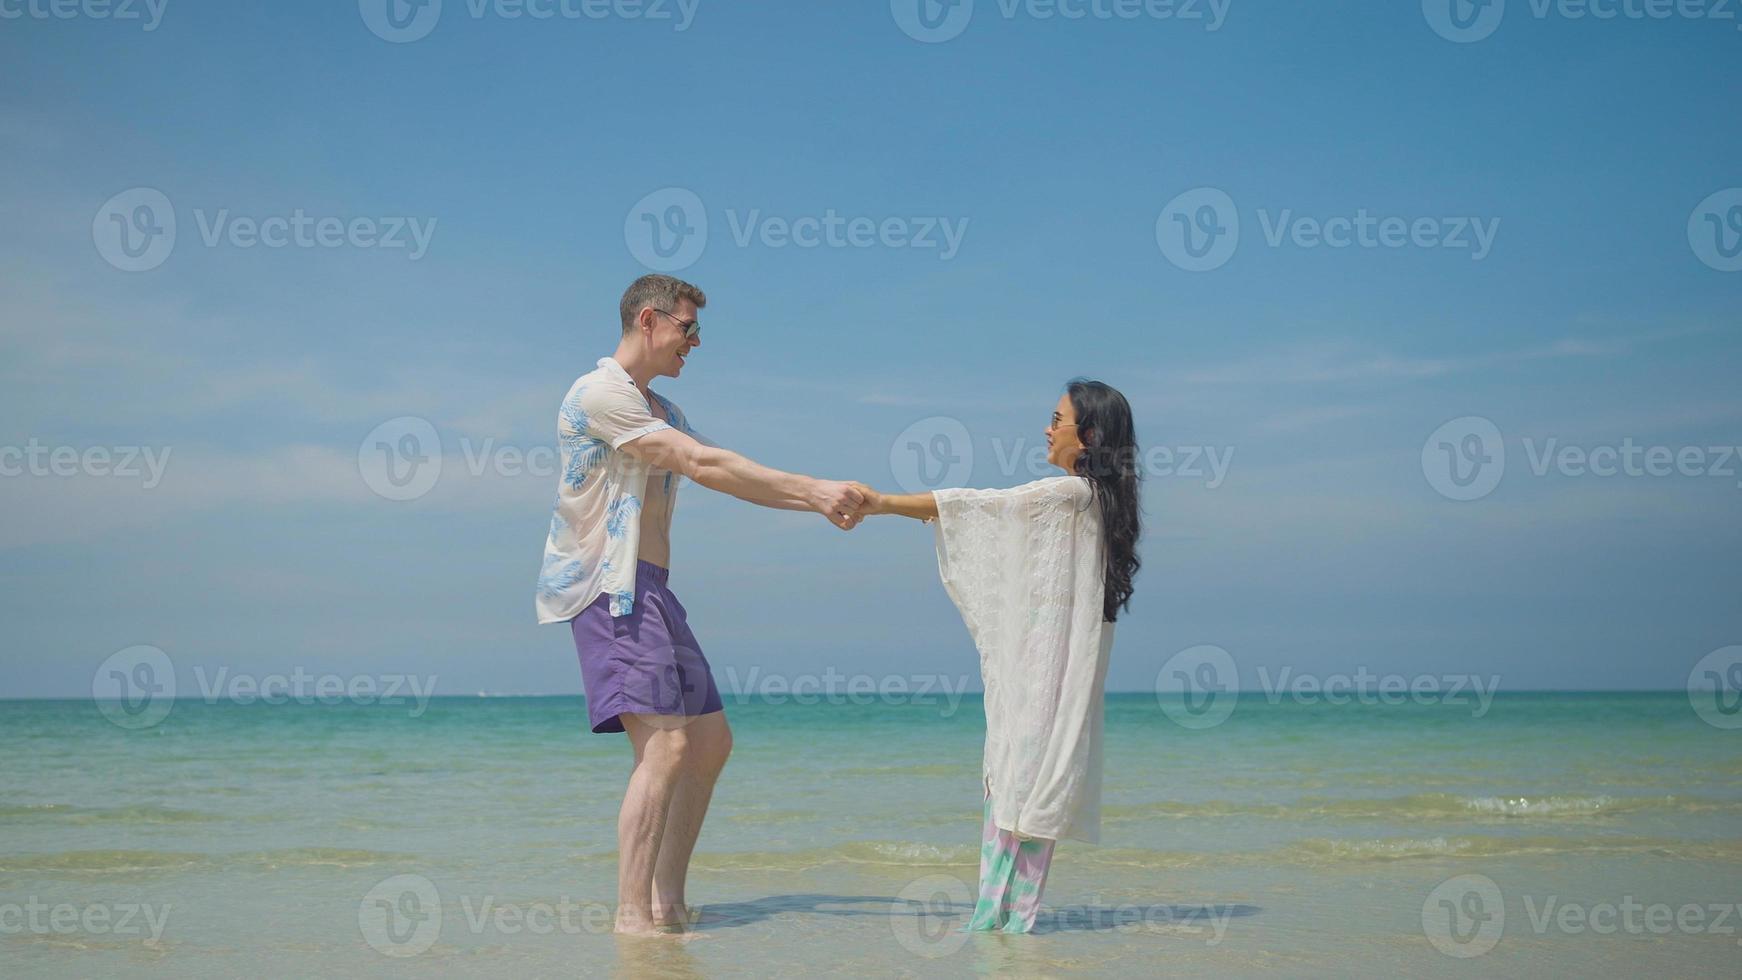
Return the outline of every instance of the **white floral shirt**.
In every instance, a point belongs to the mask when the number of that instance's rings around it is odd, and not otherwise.
[[[670,422],[659,420],[626,371],[611,357],[599,359],[595,370],[577,379],[564,399],[557,417],[562,469],[536,592],[536,607],[539,623],[565,622],[575,617],[602,594],[610,594],[610,615],[624,616],[633,612],[636,566],[639,552],[641,500],[651,467],[621,448],[640,436],[672,427],[699,439],[678,406],[654,392]]]

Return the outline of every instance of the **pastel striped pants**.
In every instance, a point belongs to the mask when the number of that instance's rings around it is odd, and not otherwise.
[[[1040,838],[1023,839],[997,827],[993,820],[991,799],[988,794],[984,810],[979,896],[967,931],[1001,931],[1007,933],[1027,933],[1033,929],[1056,841]]]

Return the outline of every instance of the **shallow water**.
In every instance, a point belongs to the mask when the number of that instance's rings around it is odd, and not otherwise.
[[[1480,717],[1473,704],[1311,705],[1246,696],[1226,722],[1200,731],[1178,726],[1152,696],[1110,696],[1102,845],[1060,844],[1037,936],[962,935],[978,853],[980,704],[971,697],[957,705],[727,703],[737,746],[697,851],[689,897],[705,914],[691,940],[620,940],[608,934],[615,873],[614,820],[628,761],[623,738],[588,735],[579,699],[436,699],[419,715],[413,706],[242,705],[182,701],[155,727],[127,731],[84,702],[0,702],[0,972],[9,975],[384,975],[459,969],[473,975],[961,975],[964,971],[1149,976],[1162,969],[1302,975],[1734,974],[1742,947],[1742,734],[1705,725],[1682,694],[1500,695]]]

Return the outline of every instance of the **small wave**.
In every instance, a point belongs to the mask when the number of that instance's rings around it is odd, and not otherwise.
[[[201,870],[276,870],[301,867],[365,867],[393,863],[406,864],[414,859],[411,855],[369,851],[318,847],[227,854],[139,850],[85,850],[6,855],[0,857],[0,873],[35,872],[78,875],[123,875]]]
[[[1293,804],[1270,804],[1211,801],[1198,803],[1160,802],[1129,805],[1110,805],[1103,808],[1104,819],[1113,824],[1149,820],[1251,817],[1285,820],[1327,819],[1428,820],[1581,820],[1642,812],[1682,812],[1742,811],[1742,801],[1720,800],[1670,796],[1655,797],[1569,796],[1465,796],[1437,793],[1378,799],[1343,799],[1309,798]]]
[[[392,863],[405,864],[414,860],[414,856],[403,853],[321,847],[304,847],[236,855],[229,859],[241,863],[257,864],[271,870],[299,867],[336,867],[341,868],[366,867]]]
[[[1693,841],[1646,838],[1594,837],[1584,838],[1552,837],[1516,837],[1437,836],[1430,838],[1402,838],[1363,840],[1310,840],[1298,842],[1283,850],[1290,863],[1321,864],[1378,862],[1452,856],[1490,858],[1582,854],[1647,854],[1687,860],[1727,862],[1742,861],[1742,840]]]
[[[811,821],[828,819],[831,815],[812,810],[751,810],[743,812],[722,814],[725,819],[735,823],[746,823],[756,825],[780,824]],[[570,817],[567,822],[572,825],[574,819]]]
[[[933,763],[929,764],[857,767],[834,770],[838,775],[855,776],[971,776],[977,771],[975,766],[956,764]]]
[[[1610,837],[1437,835],[1433,836],[1356,839],[1308,839],[1267,850],[1227,851],[1175,851],[1094,846],[1063,842],[1064,858],[1077,867],[1127,870],[1164,871],[1236,867],[1286,867],[1329,868],[1401,861],[1447,858],[1496,858],[1553,855],[1608,855],[1641,854],[1673,859],[1718,863],[1742,863],[1742,840],[1697,841],[1638,837]],[[971,875],[979,860],[979,848],[973,844],[947,845],[890,841],[854,841],[835,846],[786,851],[702,852],[693,857],[693,867],[712,872],[796,872],[843,866],[874,866],[895,869],[951,869],[954,873]],[[575,857],[583,863],[615,863],[615,852],[599,852]]]
[[[1602,855],[1643,854],[1701,862],[1742,862],[1742,840],[1693,841],[1650,838],[1499,837],[1447,836],[1358,839],[1308,839],[1268,851],[1213,852],[1174,852],[1133,849],[1073,848],[1068,856],[1072,862],[1095,866],[1167,870],[1238,866],[1274,866],[1329,867],[1452,857],[1493,858],[1557,855]]]
[[[1310,840],[1297,843],[1289,848],[1291,855],[1305,863],[1348,861],[1384,861],[1423,857],[1436,857],[1469,853],[1475,847],[1468,838],[1435,837],[1426,839],[1334,840]]]
[[[213,814],[148,805],[107,808],[87,808],[58,803],[0,805],[0,823],[30,823],[34,822],[77,825],[103,824],[140,825],[192,823],[218,821],[225,819]]]
[[[979,862],[979,848],[974,845],[937,845],[909,842],[879,841],[855,841],[828,848],[814,848],[794,851],[699,853],[692,859],[695,867],[712,871],[801,871],[838,864],[852,864],[912,868],[937,867],[973,867]]]
[[[1481,797],[1463,801],[1469,810],[1480,814],[1513,817],[1591,816],[1601,813],[1614,813],[1629,809],[1640,809],[1653,801],[1621,801],[1605,795],[1594,797]]]
[[[194,853],[139,850],[83,850],[0,856],[0,873],[28,871],[86,874],[119,874],[184,870],[210,863],[209,856]]]

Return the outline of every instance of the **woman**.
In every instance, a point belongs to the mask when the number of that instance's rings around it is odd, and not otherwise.
[[[1049,463],[1068,473],[1005,490],[946,489],[927,494],[883,495],[867,491],[866,512],[935,520],[940,575],[980,651],[987,730],[984,761],[985,809],[979,897],[969,930],[1031,931],[1057,839],[1098,842],[1101,771],[1102,695],[1117,613],[1128,605],[1139,560],[1134,549],[1140,531],[1136,439],[1129,404],[1118,391],[1100,382],[1080,379],[1069,382],[1046,431]]]

